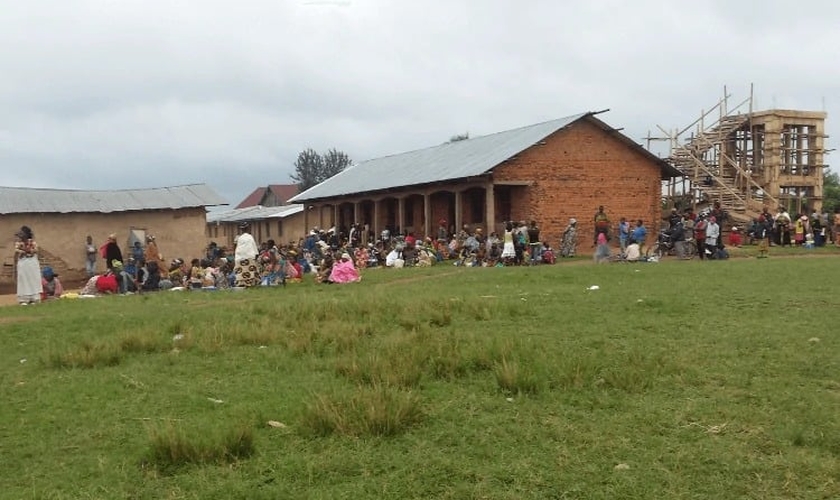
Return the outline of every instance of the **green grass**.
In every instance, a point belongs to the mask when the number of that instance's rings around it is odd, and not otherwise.
[[[840,302],[836,256],[778,258],[771,248],[771,259],[595,265],[585,262],[533,268],[463,269],[452,267],[366,271],[363,283],[341,286],[296,285],[234,293],[189,292],[57,302],[28,308],[0,307],[0,498],[265,499],[287,498],[460,499],[840,498]]]

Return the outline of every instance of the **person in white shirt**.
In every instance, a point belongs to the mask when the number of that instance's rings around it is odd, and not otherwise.
[[[706,245],[707,255],[714,255],[718,247],[720,235],[720,228],[714,216],[710,216],[706,230]]]
[[[248,232],[249,228],[248,222],[240,224],[240,235],[236,237],[234,259],[235,257],[235,265],[234,270],[236,287],[249,287],[254,286],[258,283],[259,275],[256,258],[259,252],[258,247],[252,235]]]
[[[641,257],[641,253],[640,246],[638,242],[631,238],[625,250],[625,259],[628,261],[638,261]]]

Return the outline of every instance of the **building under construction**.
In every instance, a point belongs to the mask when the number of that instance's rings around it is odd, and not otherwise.
[[[672,132],[659,128],[667,137],[647,137],[649,147],[652,140],[663,139],[671,142],[668,160],[685,176],[668,180],[667,195],[670,206],[703,208],[718,201],[733,219],[744,221],[754,218],[766,207],[772,214],[782,205],[792,214],[822,208],[824,159],[825,155],[825,112],[774,109],[762,111],[753,110],[752,90],[750,97],[734,106],[729,107],[729,97],[724,90],[724,96],[714,107],[701,113],[700,118],[684,129]]]

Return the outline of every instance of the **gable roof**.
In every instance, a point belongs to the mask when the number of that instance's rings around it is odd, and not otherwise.
[[[235,208],[238,209],[260,205],[260,204],[264,197],[268,187],[258,187],[236,206]]]
[[[369,160],[353,165],[336,175],[294,197],[290,201],[297,202],[314,199],[334,197],[362,192],[377,191],[397,187],[417,185],[481,175],[504,161],[561,129],[592,113],[581,113],[563,118],[506,131],[399,154]]]
[[[269,184],[268,189],[279,199],[279,205],[284,205],[288,203],[290,199],[299,193],[299,186],[296,184]]]
[[[74,190],[7,187],[0,187],[0,214],[31,213],[103,213],[163,209],[175,209],[227,205],[226,201],[206,184],[195,184],[179,186],[145,189],[119,190]]]
[[[299,186],[296,184],[271,184],[266,187],[258,187],[236,206],[236,208],[245,208],[260,205],[264,202],[265,198],[269,191],[275,195],[279,201],[278,206],[284,205],[294,196],[299,193]]]
[[[582,119],[590,120],[607,132],[614,133],[615,137],[659,166],[663,179],[682,175],[669,164],[651,153],[639,144],[595,117],[596,112],[587,112],[533,125],[418,150],[365,161],[353,166],[294,197],[289,201],[296,202],[411,186],[483,175],[506,160],[538,143],[554,133]]]

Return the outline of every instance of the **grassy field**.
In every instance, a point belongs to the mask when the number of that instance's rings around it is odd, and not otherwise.
[[[44,499],[127,498],[133,499],[422,498],[485,499],[840,498],[840,375],[838,259],[831,257],[646,264],[568,265],[497,269],[436,268],[367,271],[361,284],[340,286],[292,285],[285,289],[259,289],[236,293],[175,293],[56,302],[35,307],[0,307],[0,497]]]

